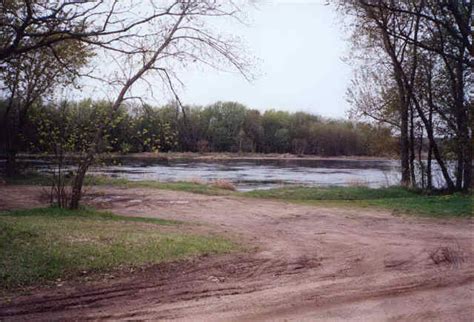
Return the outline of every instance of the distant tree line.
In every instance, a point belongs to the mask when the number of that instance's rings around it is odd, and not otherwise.
[[[244,152],[309,154],[325,156],[362,155],[378,156],[396,153],[396,141],[387,127],[346,120],[329,119],[303,112],[293,113],[275,110],[259,111],[234,102],[218,102],[208,106],[186,106],[182,109],[172,103],[161,107],[124,105],[119,108],[107,126],[101,142],[101,151],[124,153],[177,151],[184,152]],[[15,153],[21,152],[54,154],[60,150],[65,153],[81,153],[86,151],[95,134],[97,121],[103,117],[110,107],[108,102],[86,100],[78,102],[66,102],[34,105],[19,132]],[[0,143],[6,153],[6,135],[2,135]],[[2,103],[4,111],[7,101]]]

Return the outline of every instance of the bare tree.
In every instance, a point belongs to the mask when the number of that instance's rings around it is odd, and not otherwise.
[[[239,7],[232,2],[222,3],[214,1],[185,1],[181,0],[172,2],[166,6],[160,7],[151,2],[145,8],[152,11],[151,19],[145,23],[141,24],[141,29],[137,32],[123,34],[119,41],[114,37],[111,42],[103,45],[122,69],[122,73],[108,83],[118,87],[118,93],[112,103],[108,116],[98,124],[95,140],[90,146],[87,152],[81,160],[74,180],[70,208],[77,208],[81,198],[85,175],[88,169],[95,160],[107,124],[112,120],[115,113],[124,101],[134,97],[129,93],[137,83],[142,82],[153,76],[165,83],[180,105],[177,86],[181,82],[174,72],[179,68],[187,68],[190,64],[201,63],[217,68],[229,66],[241,73],[244,77],[248,77],[248,62],[241,54],[239,43],[215,30],[210,24],[210,20],[238,19]]]
[[[109,49],[115,50],[117,43],[126,41],[145,25],[152,21],[165,15],[171,14],[171,12],[150,10],[148,14],[143,12],[139,15],[129,15],[128,19],[123,18],[140,4],[134,1],[113,1],[97,0],[61,1],[21,0],[1,1],[0,8],[0,62],[4,62],[10,58],[66,41],[73,40]],[[148,2],[153,5],[153,0]],[[172,9],[173,5],[167,8]],[[178,4],[177,0],[174,5]]]
[[[185,70],[191,64],[200,63],[216,68],[232,67],[247,78],[248,62],[241,55],[240,44],[231,37],[220,33],[216,28],[218,21],[232,19],[240,20],[241,6],[232,1],[223,2],[208,0],[197,1],[189,0],[172,0],[137,2],[133,1],[60,1],[56,2],[33,0],[2,1],[0,9],[0,65],[5,66],[17,61],[23,55],[34,55],[49,49],[58,62],[66,68],[71,65],[57,54],[54,47],[73,41],[93,48],[102,60],[99,65],[115,66],[114,72],[107,75],[88,74],[104,82],[112,89],[118,89],[116,96],[112,101],[110,110],[106,118],[98,122],[96,137],[81,160],[74,180],[73,191],[70,207],[77,208],[80,200],[85,174],[99,152],[105,129],[113,118],[114,114],[126,99],[132,99],[131,90],[139,83],[146,83],[151,88],[155,87],[148,80],[152,77],[159,79],[173,95],[176,101],[181,106],[176,87],[181,83],[176,73],[178,69]],[[217,21],[213,26],[211,21]]]

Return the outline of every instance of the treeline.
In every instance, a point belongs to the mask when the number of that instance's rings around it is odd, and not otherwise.
[[[473,1],[450,1],[428,0],[424,1],[358,0],[340,0],[340,9],[348,16],[353,29],[353,59],[360,68],[349,91],[349,96],[353,104],[353,114],[362,118],[367,118],[389,125],[400,138],[401,185],[433,190],[433,175],[440,172],[444,182],[443,186],[449,191],[467,191],[472,187],[473,131],[474,127],[473,116],[472,91],[473,80],[471,71],[474,66],[472,55],[473,46],[471,29]],[[439,170],[434,172],[434,163]]]
[[[365,123],[330,119],[302,112],[293,113],[273,110],[262,112],[234,102],[218,102],[208,106],[187,106],[182,108],[171,104],[160,107],[123,105],[115,112],[111,122],[107,122],[105,134],[100,142],[102,151],[123,153],[180,151],[181,152],[244,152],[310,154],[325,156],[360,155],[384,155],[396,153],[396,141],[387,127],[376,126]],[[2,135],[2,146],[5,153],[27,152],[32,153],[77,153],[84,152],[94,138],[97,124],[110,110],[110,103],[99,101],[85,100],[78,102],[64,102],[56,104],[36,105],[32,108],[22,128],[18,130],[20,140],[10,147],[4,139],[8,136]]]

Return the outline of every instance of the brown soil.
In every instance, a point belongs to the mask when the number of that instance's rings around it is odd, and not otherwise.
[[[120,278],[84,283],[72,282],[62,287],[36,290],[31,295],[14,297],[9,303],[0,304],[0,319],[43,320],[82,319],[173,319],[209,321],[216,320],[341,320],[376,321],[385,320],[472,321],[474,312],[473,220],[441,220],[399,217],[375,210],[325,208],[237,197],[211,197],[171,191],[101,187],[88,192],[87,203],[125,215],[155,217],[202,223],[207,230],[229,236],[254,249],[250,252],[214,257],[205,257],[177,263],[158,265],[133,274],[123,274]],[[4,186],[0,190],[0,209],[41,205],[41,188]]]

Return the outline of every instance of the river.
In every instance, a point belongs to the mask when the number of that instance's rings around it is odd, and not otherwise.
[[[187,160],[159,160],[148,158],[131,158],[119,160],[121,164],[97,166],[90,169],[90,174],[104,175],[132,180],[187,181],[210,182],[216,180],[224,180],[232,182],[240,192],[257,189],[266,189],[291,185],[318,186],[340,186],[363,185],[375,188],[399,183],[399,162],[394,160],[366,160],[334,159],[310,160],[306,159],[252,160],[233,160],[217,161]],[[40,171],[47,172],[50,166],[46,161],[29,160],[30,166]]]

